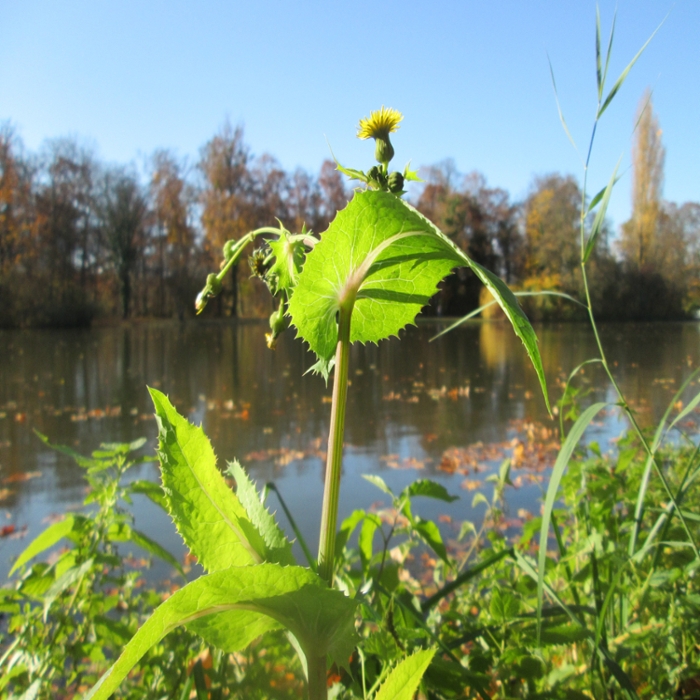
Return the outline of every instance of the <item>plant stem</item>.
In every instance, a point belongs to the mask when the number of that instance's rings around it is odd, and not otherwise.
[[[352,303],[340,308],[339,314],[338,335],[328,446],[318,559],[318,573],[331,586],[333,582],[336,528],[340,486],[347,389],[350,339],[350,323],[352,311]]]
[[[327,700],[326,655],[318,657],[307,657],[308,669],[308,700]]]

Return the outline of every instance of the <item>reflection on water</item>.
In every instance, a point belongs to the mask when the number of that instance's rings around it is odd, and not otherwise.
[[[275,353],[266,350],[262,325],[195,321],[181,324],[159,323],[79,331],[0,331],[0,526],[27,527],[28,538],[40,531],[45,517],[79,506],[85,493],[81,470],[65,457],[48,450],[32,432],[37,429],[52,440],[88,452],[103,442],[130,441],[145,435],[152,452],[157,434],[146,386],[159,387],[190,420],[203,425],[221,459],[239,458],[259,483],[275,480],[314,547],[322,493],[323,458],[332,391],[319,378],[303,374],[313,361],[300,342],[285,333]],[[346,453],[340,517],[380,500],[382,494],[360,477],[365,473],[380,473],[393,489],[425,475],[439,480],[463,498],[451,505],[426,503],[421,513],[430,518],[445,513],[455,520],[472,517],[470,490],[478,480],[445,468],[448,451],[479,443],[499,443],[516,438],[526,422],[553,428],[522,346],[505,323],[471,323],[431,343],[438,326],[425,324],[378,346],[353,347],[346,427]],[[662,413],[673,393],[700,360],[700,324],[604,325],[601,336],[624,391],[647,425]],[[562,380],[579,363],[595,354],[594,337],[585,325],[546,325],[537,329],[552,400],[559,398]],[[137,499],[137,525],[175,551],[181,547],[167,518]],[[598,367],[588,366],[580,382],[590,391],[585,400],[615,400]],[[536,511],[541,485],[526,483],[511,495],[511,508]],[[612,410],[590,434],[604,446],[625,427]],[[4,578],[10,560],[29,540],[0,538],[0,577]],[[155,465],[143,465],[134,477],[157,479]],[[22,475],[41,474],[22,482]]]

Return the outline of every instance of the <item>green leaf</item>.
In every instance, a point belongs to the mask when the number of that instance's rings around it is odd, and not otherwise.
[[[520,338],[524,346],[537,375],[543,395],[547,409],[552,414],[546,385],[546,380],[539,350],[537,337],[527,317],[522,310],[515,295],[500,278],[471,260],[463,253],[465,262],[479,278],[496,300],[510,322],[516,335]]]
[[[162,481],[169,513],[188,547],[207,571],[216,571],[230,567],[259,563],[265,559],[266,547],[263,539],[249,519],[243,507],[216,467],[216,459],[211,444],[201,428],[192,425],[178,414],[165,395],[154,389],[149,389],[155,406],[159,432],[159,456],[161,464]]]
[[[420,214],[394,195],[377,191],[357,192],[345,209],[340,211],[320,241],[308,256],[289,307],[290,315],[299,333],[319,357],[329,359],[335,352],[337,341],[336,314],[341,306],[354,306],[350,335],[351,342],[375,342],[396,334],[413,320],[436,290],[437,284],[461,261],[446,238]]]
[[[158,607],[127,645],[119,658],[88,693],[83,700],[107,700],[146,652],[172,630],[183,625],[201,634],[206,640],[215,639],[226,650],[242,649],[262,632],[283,626],[290,630],[299,641],[306,654],[326,655],[346,661],[357,639],[354,629],[354,614],[357,603],[336,590],[329,589],[323,580],[309,570],[301,567],[284,567],[274,564],[263,564],[259,566],[234,567],[203,576],[179,590]]]
[[[419,177],[418,172],[410,169],[410,161],[405,167],[403,172],[403,176],[405,181],[411,181],[422,182],[423,180]]]
[[[443,485],[428,479],[420,479],[413,482],[403,490],[401,496],[406,497],[423,496],[447,502],[453,502],[459,499],[459,496],[450,495]]]
[[[362,477],[369,482],[374,485],[393,499],[396,497],[391,490],[387,485],[383,479],[377,475],[363,474]]]
[[[470,319],[478,316],[481,312],[497,303],[495,299],[475,309],[458,320],[452,323],[430,339],[431,342],[450,332]],[[513,295],[517,298],[525,297],[552,296],[563,298],[587,309],[587,306],[568,294],[561,292],[549,290],[541,290],[530,292],[514,292]]]
[[[53,603],[59,596],[82,578],[90,570],[94,563],[94,559],[90,558],[79,566],[71,568],[61,575],[46,592],[44,599],[44,621],[46,622],[48,612]]]
[[[364,520],[367,514],[364,510],[354,510],[342,523],[336,535],[336,545],[335,547],[336,555],[340,554],[347,543],[358,524]]]
[[[667,432],[671,430],[675,425],[689,414],[695,410],[700,402],[700,391],[679,413],[669,425],[667,431]]]
[[[572,427],[564,443],[561,448],[554,465],[547,490],[542,517],[539,545],[539,553],[537,577],[537,616],[538,638],[541,630],[541,616],[543,599],[544,583],[548,536],[552,513],[557,496],[561,480],[574,450],[589,424],[598,413],[609,404],[600,402],[589,406],[581,415]]]
[[[603,225],[605,218],[611,194],[616,181],[617,172],[621,159],[619,159],[608,184],[605,189],[601,204],[596,214],[585,248],[583,259],[583,263],[587,262],[595,246],[596,240]]]
[[[665,20],[665,18],[661,23],[654,31],[634,57],[622,72],[610,91],[607,96],[603,104],[600,108],[597,115],[597,119],[599,119],[605,111],[613,99],[624,82],[631,69],[642,54],[655,35],[658,31]],[[606,66],[606,73],[607,71],[607,64]]]
[[[267,242],[275,258],[274,262],[267,273],[267,277],[276,279],[274,284],[275,290],[283,290],[290,294],[296,284],[298,276],[303,266],[305,258],[304,242],[283,229],[278,239]]]
[[[368,179],[367,175],[363,171],[355,170],[357,169],[346,168],[343,166],[336,160],[336,169],[352,179],[356,179],[366,183]]]
[[[375,514],[371,513],[367,513],[363,522],[358,540],[358,546],[363,567],[365,570],[370,565],[373,553],[373,541],[374,535],[377,529],[381,529],[381,519]]]
[[[491,591],[491,599],[489,609],[491,615],[497,622],[506,623],[512,621],[519,612],[520,608],[519,602],[510,591],[503,590],[495,586]]]
[[[478,505],[485,504],[488,508],[490,504],[483,493],[479,491],[474,496],[472,502],[471,507],[474,508]]]
[[[436,648],[416,652],[402,660],[391,672],[375,696],[374,700],[412,700],[415,693],[423,677],[435,654]]]
[[[228,472],[236,481],[236,495],[254,526],[261,535],[266,545],[265,560],[284,565],[291,565],[296,563],[292,552],[292,545],[279,527],[274,517],[264,506],[254,484],[245,471],[238,462],[228,462]]]
[[[87,520],[84,516],[78,515],[68,515],[65,519],[51,525],[47,528],[31,542],[19,556],[12,567],[8,575],[12,575],[15,571],[37,555],[53,546],[63,538],[68,536],[73,533],[78,533],[84,526]]]
[[[410,205],[391,194],[377,191],[357,192],[345,209],[340,212],[307,258],[289,307],[289,312],[299,334],[320,358],[330,359],[335,352],[338,334],[336,317],[341,307],[353,309],[350,342],[376,342],[394,335],[414,321],[416,316],[429,301],[441,280],[456,266],[468,266],[489,290],[501,307],[525,346],[539,379],[549,409],[546,386],[536,335],[512,292],[498,277],[473,261],[434,225]]]
[[[422,540],[445,562],[449,562],[449,558],[438,527],[434,522],[428,520],[424,520],[420,518],[416,518],[412,524],[413,528]]]
[[[45,445],[52,449],[71,457],[78,465],[84,468],[93,468],[103,465],[103,461],[98,459],[92,459],[84,456],[69,447],[62,445],[53,445],[46,436],[35,430],[34,432]]]
[[[596,61],[596,76],[598,95],[598,100],[602,100],[603,82],[602,69],[601,52],[600,29],[600,14],[598,6],[596,6],[596,32],[595,39]]]
[[[550,74],[555,97],[556,104],[560,121],[567,137],[578,154],[578,149],[574,140],[570,132],[567,124],[560,104],[552,63],[547,55],[550,70]]]
[[[127,486],[129,493],[136,493],[144,495],[161,508],[167,511],[167,502],[162,488],[159,484],[145,480],[138,480],[128,484]]]

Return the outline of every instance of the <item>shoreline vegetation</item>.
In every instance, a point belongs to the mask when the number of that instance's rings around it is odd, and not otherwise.
[[[36,153],[27,152],[11,123],[0,124],[0,327],[81,327],[122,318],[182,318],[194,316],[194,299],[204,277],[215,264],[225,241],[242,239],[247,232],[278,219],[291,230],[309,230],[322,237],[338,210],[344,209],[354,192],[331,160],[324,161],[317,176],[300,169],[287,173],[268,153],[256,157],[245,142],[243,130],[225,123],[192,163],[165,149],[152,154],[143,167],[108,165],[76,138],[50,140]],[[507,191],[490,185],[478,171],[463,175],[449,159],[420,171],[423,182],[411,184],[410,201],[475,262],[501,277],[515,292],[557,291],[584,302],[578,250],[582,188],[575,176],[555,173],[535,177],[523,202],[514,202]],[[633,197],[631,218],[615,233],[604,219],[587,263],[593,306],[599,320],[677,320],[696,317],[700,307],[700,202],[672,203],[662,198],[665,153],[650,94],[640,100],[632,159]],[[272,309],[264,283],[252,277],[247,261],[243,258],[224,280],[222,291],[205,314],[217,317],[266,318]],[[422,313],[432,317],[464,317],[490,300],[472,273],[462,268],[447,276]],[[519,299],[530,320],[586,320],[585,309],[562,296],[524,296]]]

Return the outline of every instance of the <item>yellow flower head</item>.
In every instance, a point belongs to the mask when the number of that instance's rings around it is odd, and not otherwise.
[[[399,122],[403,120],[403,115],[395,109],[382,107],[380,110],[371,112],[370,117],[361,119],[359,125],[357,136],[361,139],[375,138],[386,139],[390,133],[396,131],[399,127]]]

